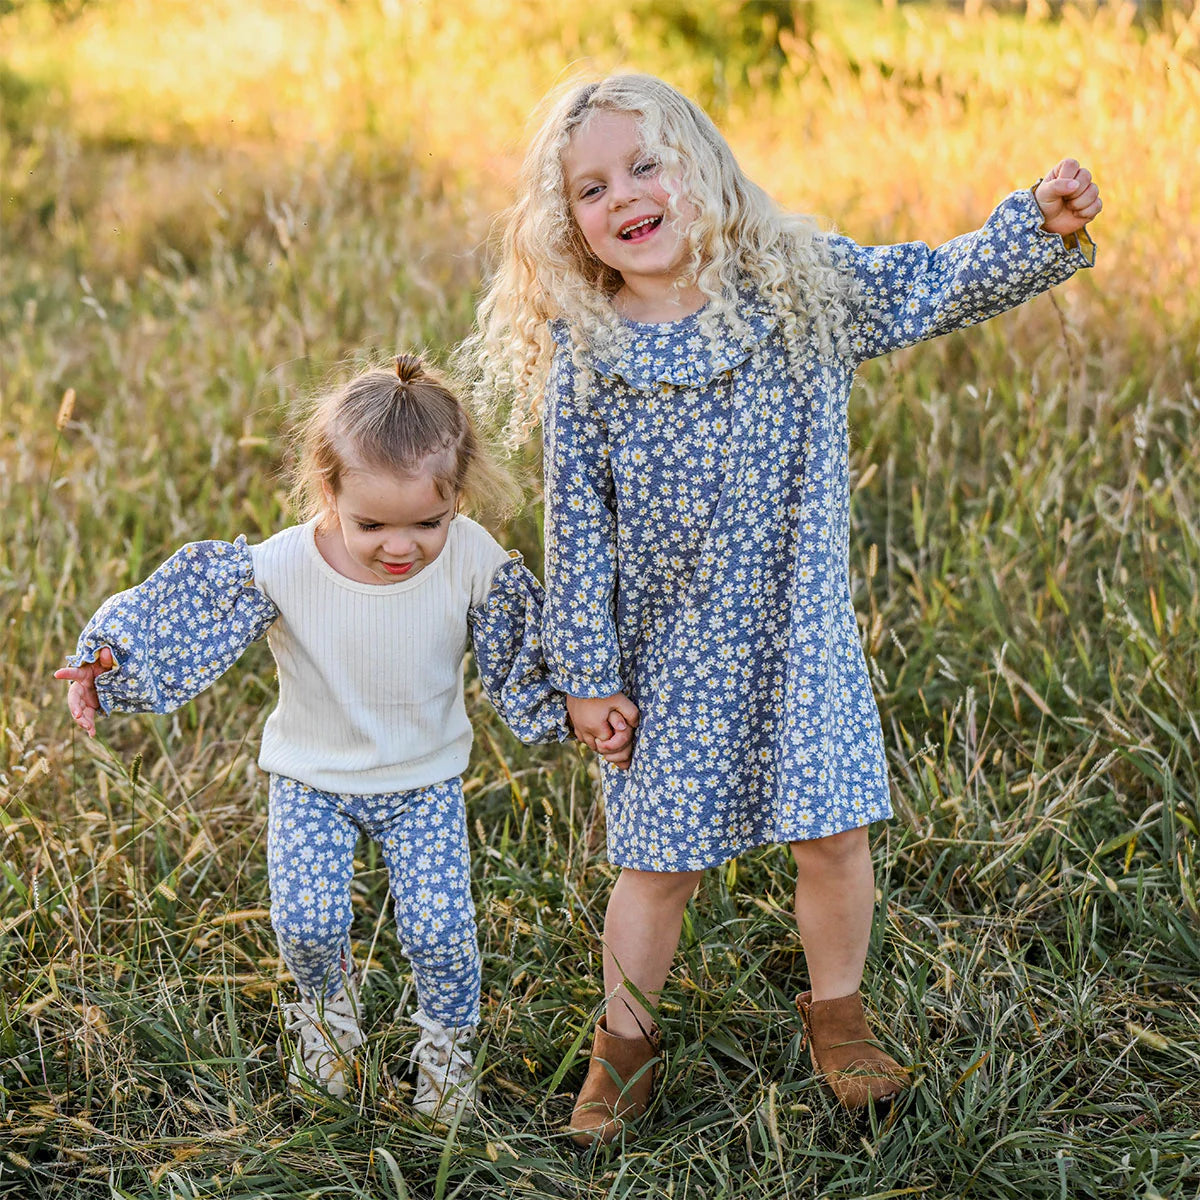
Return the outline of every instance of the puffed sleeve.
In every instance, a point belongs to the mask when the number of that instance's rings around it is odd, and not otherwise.
[[[1094,263],[1094,244],[1085,232],[1067,239],[1041,230],[1043,216],[1030,188],[1012,193],[995,209],[983,227],[933,249],[920,242],[864,248],[843,237],[832,238],[833,253],[855,274],[860,292],[853,308],[851,342],[853,357],[859,362],[984,320],[1016,306]]]
[[[559,345],[548,378],[544,409],[545,541],[546,604],[544,618],[545,656],[552,680],[568,695],[579,697],[606,697],[623,689],[615,615],[615,593],[617,573],[617,520],[607,430],[594,406],[578,395],[569,346]]]
[[[570,738],[563,695],[551,683],[542,653],[543,589],[516,553],[498,568],[485,599],[468,613],[477,667],[485,694],[515,735],[527,743],[561,741]]]
[[[96,689],[104,712],[169,712],[185,704],[212,684],[251,644],[263,636],[279,614],[273,602],[253,586],[253,563],[244,536],[234,543],[207,541],[185,545],[141,584],[108,598],[94,615],[79,638],[76,653],[67,659],[71,666],[94,662],[102,646],[110,648],[116,667],[96,678]]]

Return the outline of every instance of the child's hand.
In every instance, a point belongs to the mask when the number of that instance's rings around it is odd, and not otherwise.
[[[598,698],[566,697],[568,712],[577,738],[591,749],[599,753],[613,765],[621,769],[628,768],[632,755],[632,728],[637,724],[639,716],[637,707],[621,692],[608,697]]]
[[[626,721],[623,710],[615,707],[609,710],[608,719],[614,735],[608,739],[597,739],[596,750],[608,762],[619,769],[627,769],[631,764],[633,749],[634,728],[638,719],[638,710],[626,699],[627,706],[632,709],[634,715],[631,721]]]
[[[71,715],[90,737],[95,737],[95,716],[102,711],[95,685],[96,677],[115,667],[111,651],[106,647],[102,647],[96,661],[76,667],[65,667],[54,672],[54,678],[71,680],[67,700]]]
[[[1102,205],[1097,187],[1092,181],[1091,173],[1074,159],[1064,159],[1053,168],[1034,189],[1034,196],[1044,216],[1042,228],[1047,232],[1066,236],[1077,232],[1101,211]]]

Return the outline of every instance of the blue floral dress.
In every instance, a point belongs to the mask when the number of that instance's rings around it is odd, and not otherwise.
[[[811,346],[793,372],[773,311],[752,294],[739,297],[738,318],[705,337],[701,314],[660,325],[627,322],[619,350],[589,355],[596,381],[580,388],[568,328],[559,321],[545,404],[546,560],[545,655],[555,682],[566,694],[593,698],[625,690],[642,712],[630,770],[603,769],[608,846],[614,864],[642,870],[683,871],[715,866],[755,845],[823,837],[891,816],[882,732],[852,608],[848,567],[849,509],[847,403],[855,369],[868,358],[986,319],[1060,282],[1089,262],[1079,245],[1041,231],[1042,214],[1029,190],[1002,201],[983,228],[932,250],[921,242],[865,249],[842,237],[830,238],[833,254],[856,279],[849,355],[824,358]]]

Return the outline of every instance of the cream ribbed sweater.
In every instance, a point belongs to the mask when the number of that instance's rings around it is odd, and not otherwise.
[[[460,774],[467,766],[473,735],[463,700],[463,662],[468,636],[468,609],[484,601],[496,571],[509,557],[488,532],[469,517],[454,517],[443,553],[413,579],[392,584],[362,584],[337,574],[321,557],[314,540],[315,522],[290,528],[251,548],[256,585],[281,612],[267,636],[279,670],[279,704],[266,721],[259,761],[262,768],[331,792],[374,794],[422,787]]]

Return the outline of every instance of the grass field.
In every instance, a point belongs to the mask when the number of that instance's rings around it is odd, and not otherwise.
[[[1046,21],[907,5],[801,3],[794,28],[772,26],[767,6],[537,3],[216,4],[99,0],[66,22],[43,3],[0,6],[0,322],[3,881],[0,899],[0,1194],[27,1197],[688,1198],[692,1199],[1200,1197],[1200,833],[1200,397],[1199,16],[1144,27],[1120,4]],[[265,645],[175,716],[107,719],[94,743],[73,729],[52,673],[99,602],[194,537],[266,536],[284,523],[280,432],[294,398],[369,353],[421,347],[441,358],[469,330],[490,216],[505,201],[528,110],[566,71],[623,66],[661,73],[708,104],[749,172],[788,205],[817,212],[860,241],[946,238],[980,223],[994,202],[1071,153],[1093,167],[1105,197],[1097,269],[1003,319],[869,366],[852,400],[853,582],[888,748],[898,819],[874,831],[880,906],[865,988],[890,1047],[916,1067],[916,1087],[898,1118],[868,1131],[847,1128],[812,1082],[791,998],[805,986],[787,850],[763,849],[705,877],[663,1002],[667,1082],[627,1152],[576,1158],[561,1135],[600,1000],[598,932],[611,879],[592,767],[576,749],[522,749],[469,688],[478,737],[467,784],[485,977],[485,1104],[480,1128],[436,1133],[406,1117],[409,981],[386,911],[384,870],[365,843],[355,896],[358,957],[371,963],[369,1052],[357,1102],[299,1105],[285,1096],[274,1048],[287,983],[266,915],[265,780],[253,764],[275,683]],[[539,565],[537,496],[503,535]]]

